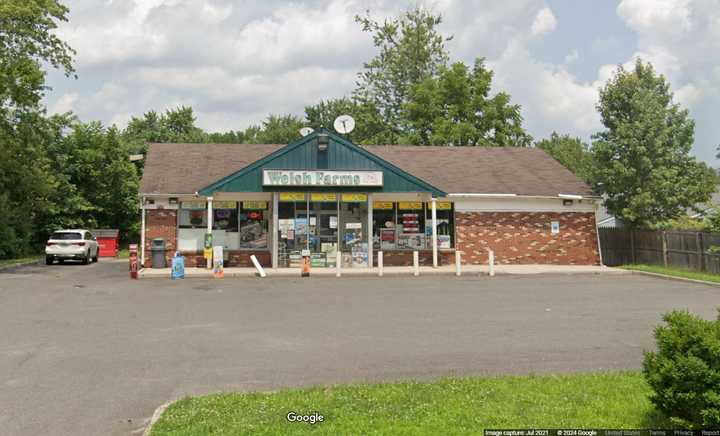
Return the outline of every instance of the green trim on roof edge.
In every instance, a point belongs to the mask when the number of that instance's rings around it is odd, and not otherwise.
[[[320,129],[285,146],[241,169],[199,190],[198,195],[209,196],[216,192],[265,192],[297,188],[284,188],[276,187],[272,189],[265,188],[262,184],[262,169],[333,170],[383,170],[384,186],[380,188],[366,188],[362,190],[368,192],[427,192],[437,197],[447,195],[443,191],[415,176],[406,172],[372,153],[336,134],[325,129]],[[324,167],[319,167],[318,154],[315,140],[319,134],[327,134],[330,138]],[[337,187],[336,191],[348,191],[348,188]],[[318,188],[309,187],[304,189],[312,191]],[[291,161],[287,160],[288,155],[293,155]],[[361,190],[355,187],[355,191]]]

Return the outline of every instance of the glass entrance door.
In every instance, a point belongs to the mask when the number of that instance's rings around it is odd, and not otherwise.
[[[338,204],[336,194],[312,194],[309,210],[308,226],[309,236],[309,247],[311,254],[311,267],[334,267],[336,264],[336,255],[338,247]]]

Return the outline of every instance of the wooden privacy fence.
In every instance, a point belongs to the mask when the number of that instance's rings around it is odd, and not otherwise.
[[[706,232],[684,231],[671,231],[633,230],[621,228],[599,228],[599,234],[603,264],[610,266],[615,266],[625,264],[646,264],[685,268],[720,274],[720,253],[712,254],[707,251],[712,245],[720,246],[720,236]]]

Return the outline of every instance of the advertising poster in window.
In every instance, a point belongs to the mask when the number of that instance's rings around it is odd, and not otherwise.
[[[278,224],[281,238],[293,239],[294,238],[288,235],[291,234],[294,236],[294,228],[295,224],[294,219],[279,219]]]
[[[294,225],[295,234],[304,235],[308,234],[308,222],[307,218],[296,218],[295,221],[295,227]]]
[[[352,267],[368,267],[368,247],[367,243],[358,243],[353,246],[351,251],[352,257]]]

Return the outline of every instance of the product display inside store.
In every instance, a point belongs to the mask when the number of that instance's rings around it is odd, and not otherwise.
[[[431,202],[373,202],[373,242],[374,250],[419,250],[432,248],[432,227]],[[452,202],[438,201],[436,205],[436,213],[438,248],[452,249],[454,242],[453,238],[454,216]]]

